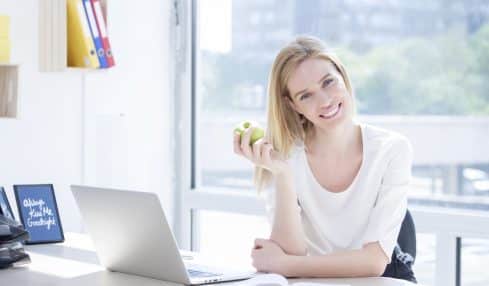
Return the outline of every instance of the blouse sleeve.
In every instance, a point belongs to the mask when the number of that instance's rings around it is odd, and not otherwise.
[[[264,189],[264,195],[266,214],[268,220],[271,226],[273,225],[276,203],[276,199],[275,195],[276,191],[276,178],[272,177],[271,181]],[[298,152],[300,151],[300,147],[295,147],[291,152],[289,159],[288,159],[293,168],[300,168],[303,166],[298,165],[297,158]],[[299,199],[297,202],[299,213],[302,210],[300,204]]]
[[[411,177],[412,153],[412,148],[408,140],[403,137],[393,143],[388,153],[387,157],[389,161],[382,177],[379,191],[373,208],[370,214],[366,230],[363,237],[363,245],[372,242],[378,242],[390,262],[394,248],[397,243],[397,239],[407,208],[407,194]]]
[[[272,224],[275,211],[275,183],[274,181],[268,185],[264,190],[264,196],[265,204],[266,216],[271,226]]]
[[[264,195],[265,205],[266,215],[269,222],[272,227],[274,219],[276,204],[276,199],[275,194],[276,190],[275,185],[275,177],[270,184],[269,186],[264,189]],[[298,211],[300,214],[302,210],[300,204],[299,200],[297,200],[297,205]]]

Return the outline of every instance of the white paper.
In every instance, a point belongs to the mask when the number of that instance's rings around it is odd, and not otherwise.
[[[306,282],[298,282],[291,285],[296,286],[352,286],[349,284],[338,284],[324,283]]]
[[[278,274],[259,274],[252,278],[242,282],[236,284],[236,286],[285,286],[289,285],[287,279],[283,276]],[[329,283],[307,282],[298,282],[292,283],[290,285],[295,286],[352,286],[349,284]]]
[[[278,274],[258,274],[258,275],[252,278],[247,280],[240,283],[238,283],[238,285],[243,286],[286,286],[288,285],[288,281],[285,277]]]

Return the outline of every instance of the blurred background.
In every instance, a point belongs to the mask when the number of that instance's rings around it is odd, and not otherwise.
[[[232,127],[244,119],[254,119],[266,127],[267,81],[272,61],[280,48],[300,33],[320,37],[343,61],[352,80],[356,96],[359,120],[403,133],[412,141],[414,152],[413,181],[409,196],[410,207],[442,208],[457,213],[488,213],[489,206],[489,1],[479,0],[380,1],[372,0],[347,1],[325,0],[199,0],[192,2],[195,7],[192,18],[196,28],[193,47],[195,71],[194,83],[194,165],[194,191],[224,189],[253,195],[252,165],[232,152]],[[194,237],[201,251],[208,252],[248,256],[249,248],[239,249],[225,246],[226,240],[252,247],[250,240],[257,236],[268,236],[268,226],[264,217],[205,210],[194,212],[195,222],[200,225]],[[489,275],[483,266],[489,264],[489,240],[484,237],[463,236],[457,241],[458,285],[489,285]],[[437,242],[436,233],[418,233],[418,255],[414,269],[420,283],[434,286]],[[219,230],[223,228],[230,230],[224,237]]]

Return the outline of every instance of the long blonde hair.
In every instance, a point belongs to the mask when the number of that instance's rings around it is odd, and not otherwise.
[[[313,124],[293,110],[287,101],[287,97],[292,100],[287,88],[287,84],[292,74],[301,63],[310,58],[323,59],[332,62],[343,78],[347,91],[353,96],[352,87],[347,73],[341,61],[332,53],[327,50],[325,45],[320,39],[309,36],[299,36],[283,48],[278,54],[275,59],[269,76],[268,89],[268,102],[267,119],[268,123],[266,131],[267,138],[280,157],[285,159],[288,158],[293,147],[298,142],[304,142],[306,134],[310,131]],[[254,183],[259,192],[271,182],[272,176],[271,172],[261,167],[255,167]]]

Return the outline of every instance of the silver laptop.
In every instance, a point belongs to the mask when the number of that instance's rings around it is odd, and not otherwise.
[[[110,270],[143,276],[190,285],[229,281],[250,278],[254,273],[250,271],[238,271],[231,269],[195,264],[193,257],[182,257],[156,194],[150,193],[71,185],[71,188],[86,227],[92,239],[101,264]]]

